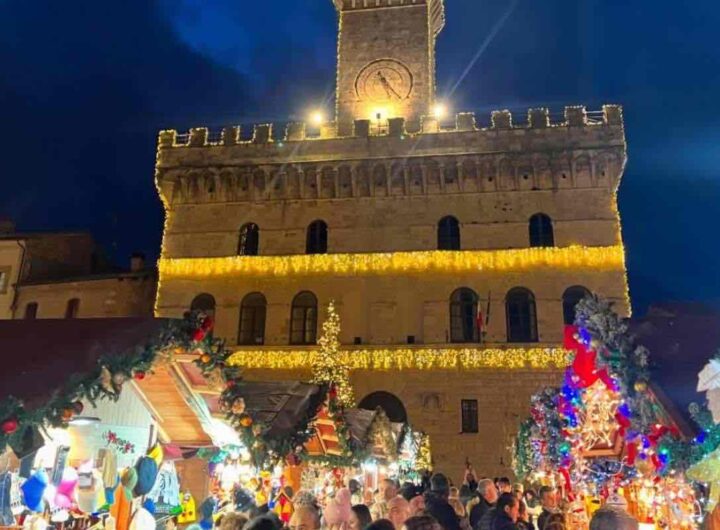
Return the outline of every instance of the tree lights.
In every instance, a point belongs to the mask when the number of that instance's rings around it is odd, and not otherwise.
[[[338,355],[340,344],[338,338],[340,331],[340,319],[335,309],[334,303],[332,300],[328,306],[328,315],[323,324],[323,333],[319,340],[320,347],[313,360],[313,382],[320,385],[326,384],[331,386],[331,393],[336,392],[337,400],[340,406],[347,408],[353,407],[355,403],[353,391],[349,377],[349,368],[342,357]]]

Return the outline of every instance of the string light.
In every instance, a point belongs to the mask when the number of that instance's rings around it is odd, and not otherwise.
[[[425,348],[413,349],[403,348],[344,350],[337,350],[337,362],[351,370],[413,370],[501,368],[514,370],[531,369],[555,369],[567,366],[570,353],[562,348],[538,348]],[[248,369],[273,369],[286,370],[309,369],[318,364],[319,351],[312,350],[238,350],[228,360],[228,364]]]
[[[612,446],[614,437],[618,430],[618,424],[616,419],[617,409],[621,402],[619,394],[607,388],[603,382],[599,381],[585,390],[583,398],[584,406],[578,414],[579,432],[581,447],[587,450],[600,446]]]
[[[380,253],[271,256],[238,256],[207,258],[160,258],[159,263],[160,279],[181,278],[191,279],[248,276],[258,277],[323,276],[330,274],[344,276],[363,275],[421,274],[434,273],[455,274],[484,271],[493,272],[518,272],[541,269],[563,269],[577,271],[584,269],[603,271],[625,271],[623,245],[606,247],[594,247],[574,246],[558,248],[529,248],[502,250],[444,251],[423,251]]]
[[[347,408],[352,408],[355,404],[354,395],[349,376],[350,370],[343,357],[338,355],[340,344],[338,338],[340,331],[340,318],[335,308],[334,302],[332,300],[328,306],[328,315],[323,324],[323,333],[319,340],[320,349],[315,354],[313,361],[313,383],[334,385],[339,404]]]

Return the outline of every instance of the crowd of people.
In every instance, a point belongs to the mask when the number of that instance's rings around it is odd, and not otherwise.
[[[453,487],[445,475],[437,473],[426,478],[420,487],[409,482],[402,485],[391,479],[383,479],[375,491],[365,489],[354,479],[320,502],[309,492],[302,491],[292,497],[292,509],[287,518],[282,518],[267,506],[244,508],[240,511],[223,515],[216,523],[220,530],[493,530],[569,530],[555,490],[544,485],[537,492],[525,489],[522,484],[512,484],[508,478],[475,480],[472,474],[467,473],[462,488]],[[622,509],[606,507],[595,512],[589,524],[589,530],[638,530],[638,522]]]

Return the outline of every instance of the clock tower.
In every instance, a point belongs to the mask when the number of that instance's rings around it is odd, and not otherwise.
[[[435,98],[435,41],[444,24],[444,0],[334,0],[339,16],[337,83],[336,103],[338,131],[341,136],[352,134],[353,121],[357,119],[369,119],[373,121],[384,121],[389,118],[404,117],[408,131],[419,130],[421,116],[428,114]]]

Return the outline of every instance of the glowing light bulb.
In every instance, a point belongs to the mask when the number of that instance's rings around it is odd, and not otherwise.
[[[325,117],[322,111],[318,110],[315,111],[310,114],[310,121],[313,125],[317,126],[321,126],[325,121]]]
[[[435,118],[440,119],[446,117],[447,113],[447,108],[445,104],[441,103],[436,103],[433,108],[433,114]]]

